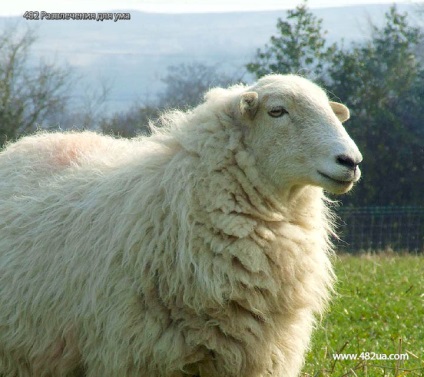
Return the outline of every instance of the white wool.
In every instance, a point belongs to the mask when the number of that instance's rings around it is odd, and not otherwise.
[[[233,377],[298,376],[316,316],[323,312],[332,289],[333,273],[330,261],[332,224],[322,187],[334,192],[346,192],[359,177],[357,171],[337,165],[334,156],[342,153],[360,156],[335,115],[324,91],[300,77],[273,75],[260,80],[256,86],[211,90],[202,105],[187,113],[173,112],[165,114],[151,136],[126,140],[90,133],[44,133],[24,138],[0,152],[0,377],[72,376],[113,377]],[[267,106],[279,106],[281,98],[289,114],[277,118],[269,117]],[[296,127],[308,149],[295,145],[293,139],[286,139]],[[340,105],[337,109],[339,119],[348,117],[347,109]],[[337,180],[326,179],[311,166],[316,162],[319,170]],[[306,128],[316,127],[308,141]],[[309,150],[317,154],[309,159]]]

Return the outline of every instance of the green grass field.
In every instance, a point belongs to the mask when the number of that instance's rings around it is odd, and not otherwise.
[[[338,278],[337,293],[328,311],[324,316],[314,334],[311,349],[307,356],[302,377],[349,376],[389,377],[396,376],[424,376],[424,257],[407,255],[406,256],[385,255],[339,256],[336,261],[336,273]],[[348,355],[357,354],[357,360],[334,360],[333,353]],[[395,354],[406,354],[409,360],[383,360]]]

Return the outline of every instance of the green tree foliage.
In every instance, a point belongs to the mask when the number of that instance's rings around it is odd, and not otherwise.
[[[347,198],[348,203],[360,205],[424,204],[424,87],[424,71],[415,54],[416,47],[423,38],[419,29],[408,24],[407,15],[399,13],[394,5],[386,15],[386,24],[381,28],[372,25],[372,39],[367,43],[353,45],[350,49],[338,51],[329,70],[329,87],[352,111],[352,118],[347,127],[363,153],[364,157],[362,182],[358,185],[355,195]]]
[[[331,60],[336,48],[335,44],[328,47],[324,36],[327,32],[322,29],[322,19],[318,19],[308,8],[305,1],[293,10],[288,10],[286,20],[279,18],[277,22],[277,27],[278,35],[271,37],[270,44],[265,45],[264,50],[258,49],[256,54],[255,61],[246,65],[247,70],[258,78],[270,73],[298,73],[316,79],[320,79],[324,73],[327,63]]]
[[[13,28],[0,34],[0,149],[8,140],[12,140],[22,134],[35,130],[40,121],[49,113],[62,111],[68,98],[69,71],[58,68],[50,64],[41,62],[37,65],[30,64],[29,57],[29,50],[35,39],[33,31],[29,30],[22,34]]]

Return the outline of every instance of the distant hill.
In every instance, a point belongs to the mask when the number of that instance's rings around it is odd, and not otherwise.
[[[101,79],[112,82],[113,89],[110,95],[109,111],[124,110],[136,101],[153,100],[163,86],[161,80],[166,74],[166,66],[196,61],[211,64],[218,64],[227,73],[231,74],[244,69],[244,65],[252,59],[257,48],[263,47],[275,30],[277,18],[286,16],[285,11],[193,14],[159,14],[130,11],[131,21],[106,21],[100,22],[94,21],[58,20],[28,21],[21,17],[0,18],[0,29],[16,24],[20,27],[35,27],[39,37],[33,49],[34,58],[41,58],[69,64],[80,74],[89,85],[98,85]],[[381,26],[384,16],[390,5],[359,6],[319,9],[314,10],[315,14],[324,20],[324,28],[329,31],[327,37],[329,42],[344,40],[344,45],[349,45],[351,41],[359,41],[369,37],[369,21]],[[413,14],[415,9],[413,5],[399,5],[400,10]]]

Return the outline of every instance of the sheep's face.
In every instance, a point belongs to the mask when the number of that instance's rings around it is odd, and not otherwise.
[[[362,160],[362,156],[357,147],[345,130],[342,123],[349,118],[349,111],[343,104],[330,102],[322,89],[309,81],[297,76],[272,75],[262,79],[248,92],[242,94],[239,105],[243,123],[247,126],[246,143],[255,155],[260,170],[280,189],[309,185],[317,185],[332,193],[340,194],[349,191],[361,175],[358,165]]]

